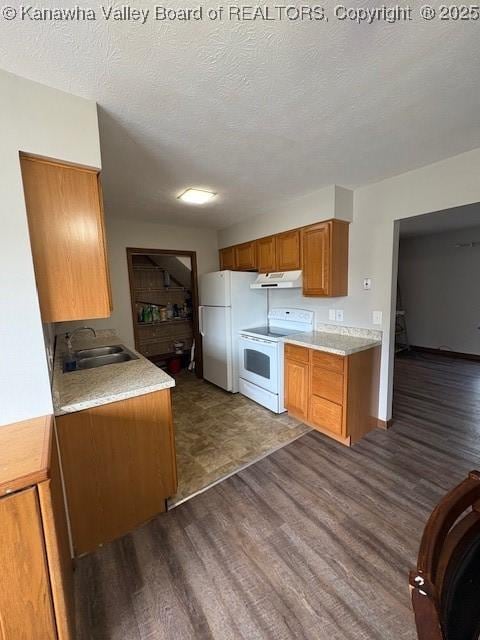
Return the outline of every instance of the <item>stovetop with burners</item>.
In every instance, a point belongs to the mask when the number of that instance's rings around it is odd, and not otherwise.
[[[264,337],[273,338],[280,338],[288,336],[299,332],[298,328],[290,330],[273,326],[265,326],[261,327],[258,327],[246,329],[241,331],[242,334],[257,335]]]
[[[302,309],[280,308],[273,308],[268,314],[268,325],[241,330],[240,336],[263,339],[278,343],[282,338],[298,333],[312,331],[314,324],[314,315],[312,311]]]

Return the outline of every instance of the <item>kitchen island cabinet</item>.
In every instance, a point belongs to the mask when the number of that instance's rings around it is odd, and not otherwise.
[[[58,416],[57,420],[60,448],[64,465],[64,476],[69,509],[74,552],[75,556],[93,551],[98,546],[123,535],[160,513],[166,511],[166,499],[176,493],[177,485],[175,446],[172,419],[170,389],[157,391]]]

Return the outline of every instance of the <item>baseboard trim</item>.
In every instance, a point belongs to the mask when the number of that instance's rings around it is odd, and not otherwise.
[[[476,361],[480,361],[480,355],[475,354],[471,354],[435,348],[423,347],[414,345],[410,345],[412,350],[425,353],[429,353],[435,355],[440,355],[453,358],[464,359]]]
[[[391,427],[393,423],[393,419],[390,419],[386,421],[378,418],[377,421],[377,427],[382,429],[387,430]]]

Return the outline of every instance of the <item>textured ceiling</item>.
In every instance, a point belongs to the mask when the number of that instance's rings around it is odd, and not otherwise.
[[[107,214],[176,223],[224,227],[243,218],[274,209],[276,204],[333,183],[350,186],[368,183],[480,146],[480,53],[478,23],[422,22],[362,25],[330,19],[329,23],[273,22],[148,22],[144,25],[123,22],[61,23],[0,20],[0,65],[8,71],[98,101]],[[219,194],[216,202],[198,209],[178,202],[175,197],[188,186],[212,189]],[[61,7],[75,3],[64,0]],[[186,6],[173,1],[170,6]]]

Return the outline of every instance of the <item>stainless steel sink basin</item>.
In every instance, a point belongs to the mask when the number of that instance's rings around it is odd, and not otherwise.
[[[132,360],[133,358],[130,354],[125,352],[115,353],[102,355],[98,355],[93,357],[85,357],[81,359],[77,360],[77,369],[87,369],[99,367],[104,366],[109,364],[113,364]]]
[[[75,356],[77,360],[85,358],[121,353],[123,350],[121,346],[117,345],[111,346],[105,346],[79,350],[75,352]]]
[[[74,359],[65,361],[63,368],[64,373],[100,367],[107,365],[120,363],[138,359],[138,356],[133,353],[123,345],[113,345],[109,346],[97,347],[80,350],[74,352]]]

